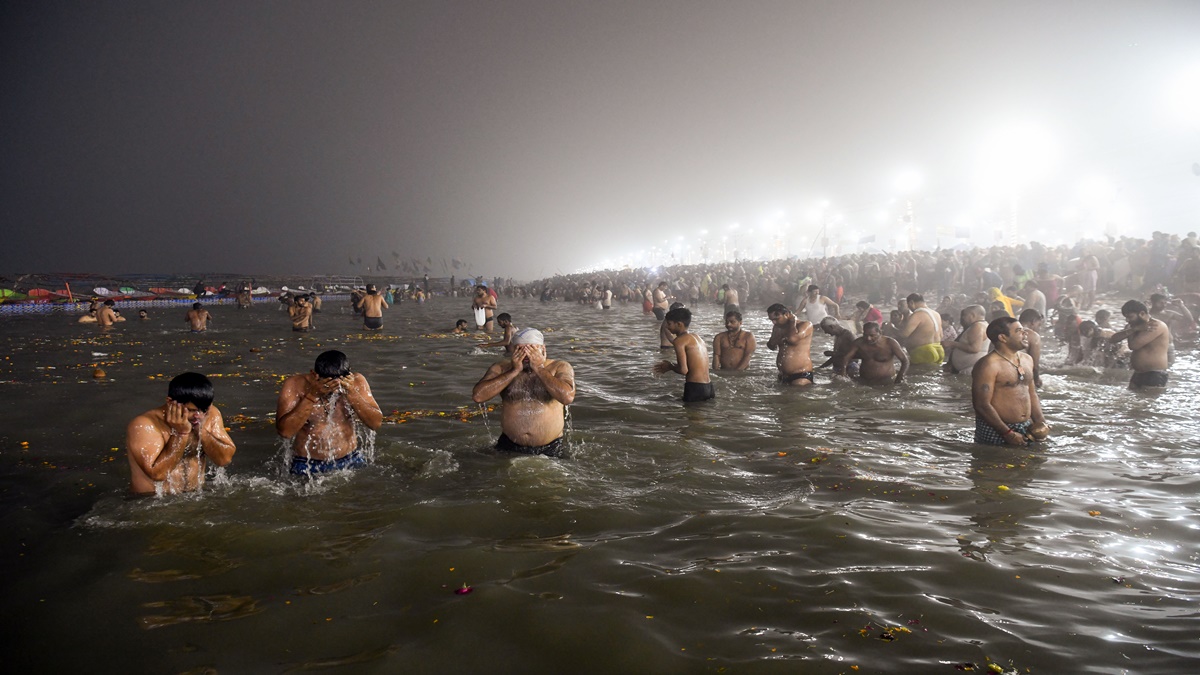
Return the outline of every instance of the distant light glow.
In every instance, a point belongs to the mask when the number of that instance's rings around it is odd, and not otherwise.
[[[1061,152],[1059,144],[1053,135],[1042,126],[1033,122],[1019,122],[997,128],[985,136],[980,145],[976,175],[977,187],[983,194],[995,197],[1011,196],[1045,181],[1054,175],[1060,162]]]
[[[923,184],[923,175],[918,171],[914,169],[906,169],[896,176],[894,186],[897,191],[902,194],[910,194],[920,188]]]

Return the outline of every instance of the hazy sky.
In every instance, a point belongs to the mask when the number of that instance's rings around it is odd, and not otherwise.
[[[1200,2],[991,2],[635,1],[144,2],[32,0],[0,6],[0,271],[360,274],[377,258],[433,259],[432,276],[455,257],[474,273],[533,279],[660,247],[718,246],[719,236],[766,241],[763,230],[778,231],[792,253],[807,254],[824,220],[836,243],[875,234],[879,246],[908,244],[898,223],[897,176],[913,170],[923,178],[911,194],[923,244],[953,245],[955,232],[989,244],[1014,214],[1023,234],[1049,240],[1091,233],[1185,232],[1200,226],[1200,105],[1190,117],[1170,108],[1176,78],[1200,65]],[[824,199],[831,205],[819,219],[811,211]],[[1009,167],[1008,151],[1031,166]]]

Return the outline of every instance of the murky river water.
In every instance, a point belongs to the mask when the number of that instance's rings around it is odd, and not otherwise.
[[[187,334],[182,309],[153,309],[151,322],[129,321],[107,336],[65,314],[0,319],[0,495],[6,516],[0,572],[11,672],[338,672],[951,673],[968,668],[1040,673],[1184,673],[1200,664],[1197,468],[1199,367],[1193,354],[1182,350],[1166,394],[1155,396],[1127,391],[1128,372],[1054,368],[1063,359],[1050,348],[1042,398],[1053,441],[1028,450],[973,446],[968,377],[916,370],[906,385],[877,388],[827,382],[805,391],[776,387],[765,312],[748,312],[761,348],[749,373],[715,377],[717,401],[684,407],[681,377],[654,379],[658,326],[633,305],[604,312],[572,304],[501,300],[518,325],[546,329],[549,355],[573,363],[580,391],[571,411],[570,457],[562,460],[496,454],[499,414],[477,415],[469,391],[496,355],[474,348],[475,338],[445,335],[456,318],[469,318],[469,300],[439,299],[389,310],[383,335],[366,335],[338,303],[328,303],[314,334],[295,335],[276,306],[214,307],[214,331]],[[369,380],[388,420],[378,434],[373,466],[312,482],[287,477],[271,417],[281,377],[310,369],[317,353],[340,348]],[[209,374],[239,452],[202,495],[130,501],[122,434],[130,418],[162,402],[170,377],[187,369]],[[692,326],[708,342],[720,327],[719,309],[704,306]],[[92,379],[98,363],[108,378]]]

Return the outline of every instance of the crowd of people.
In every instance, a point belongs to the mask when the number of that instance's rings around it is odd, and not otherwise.
[[[747,371],[757,351],[757,337],[743,327],[742,303],[763,305],[772,328],[766,347],[773,352],[780,386],[812,387],[817,369],[828,368],[834,377],[879,384],[903,382],[911,367],[942,368],[949,373],[970,373],[976,443],[1021,445],[1045,439],[1050,434],[1038,400],[1043,339],[1056,339],[1067,345],[1068,363],[1092,362],[1103,367],[1129,367],[1131,388],[1165,388],[1174,353],[1174,336],[1194,335],[1200,277],[1195,233],[1179,238],[1158,233],[1150,240],[1083,241],[1071,248],[1034,245],[960,251],[912,252],[674,267],[664,270],[626,270],[548,279],[507,289],[515,294],[593,304],[603,312],[617,303],[642,303],[642,312],[660,321],[659,350],[670,357],[653,365],[653,374],[675,373],[684,377],[683,402],[698,403],[717,397],[709,371]],[[504,357],[490,366],[471,392],[476,403],[502,398],[500,451],[561,456],[566,406],[575,400],[575,373],[569,362],[547,357],[543,333],[533,328],[517,328],[508,312],[496,314],[500,289],[475,283],[471,303],[477,330],[491,333],[497,324],[504,333],[480,347],[504,347]],[[331,350],[318,355],[312,371],[287,378],[277,398],[276,429],[293,447],[292,473],[310,475],[350,468],[364,463],[356,428],[378,429],[384,419],[363,375],[351,372],[346,354]],[[184,373],[171,381],[166,402],[131,421],[126,439],[134,493],[187,491],[202,485],[206,461],[222,467],[230,462],[236,449],[214,407],[212,382],[198,373]],[[352,294],[351,304],[366,330],[381,330],[388,299],[372,284]],[[690,329],[694,307],[706,303],[722,307],[725,330],[713,338],[711,363],[707,344]],[[281,296],[296,331],[312,330],[312,313],[321,311],[319,294]],[[1085,320],[1098,295],[1111,291],[1149,297],[1149,304],[1131,298],[1119,308],[1127,325],[1118,330],[1110,325],[1111,312],[1102,308]],[[814,366],[811,342],[817,329],[832,339],[823,362]],[[197,302],[184,319],[197,332],[205,329],[212,316]],[[932,289],[942,297],[936,309],[928,305],[922,292]],[[460,319],[453,332],[469,333],[469,323]],[[880,308],[896,303],[885,318]]]

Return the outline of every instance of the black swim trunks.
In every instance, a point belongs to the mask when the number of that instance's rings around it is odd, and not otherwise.
[[[1168,372],[1164,370],[1154,370],[1134,373],[1129,384],[1131,388],[1140,388],[1144,387],[1159,388],[1166,387],[1168,382]]]
[[[364,317],[364,328],[374,330],[381,329],[383,325],[383,321],[382,317]]]
[[[814,377],[814,373],[811,371],[806,371],[785,375],[780,373],[778,380],[781,384],[790,384],[800,379],[806,379],[811,383],[815,382]]]
[[[715,398],[715,390],[711,382],[707,383],[685,382],[683,397],[683,402],[697,402],[709,400]]]
[[[358,449],[344,456],[331,460],[312,459],[299,456],[293,456],[290,473],[294,475],[309,475],[317,473],[327,473],[366,465],[366,459]]]
[[[308,332],[312,329],[309,327],[293,327],[293,332]]]
[[[522,446],[517,444],[509,438],[506,434],[502,433],[497,441],[495,448],[500,451],[511,452],[534,455],[543,455],[551,457],[562,457],[565,449],[562,436],[543,446]]]
[[[658,321],[662,321],[665,317],[666,311],[658,307],[654,307],[653,312],[655,316]]]

